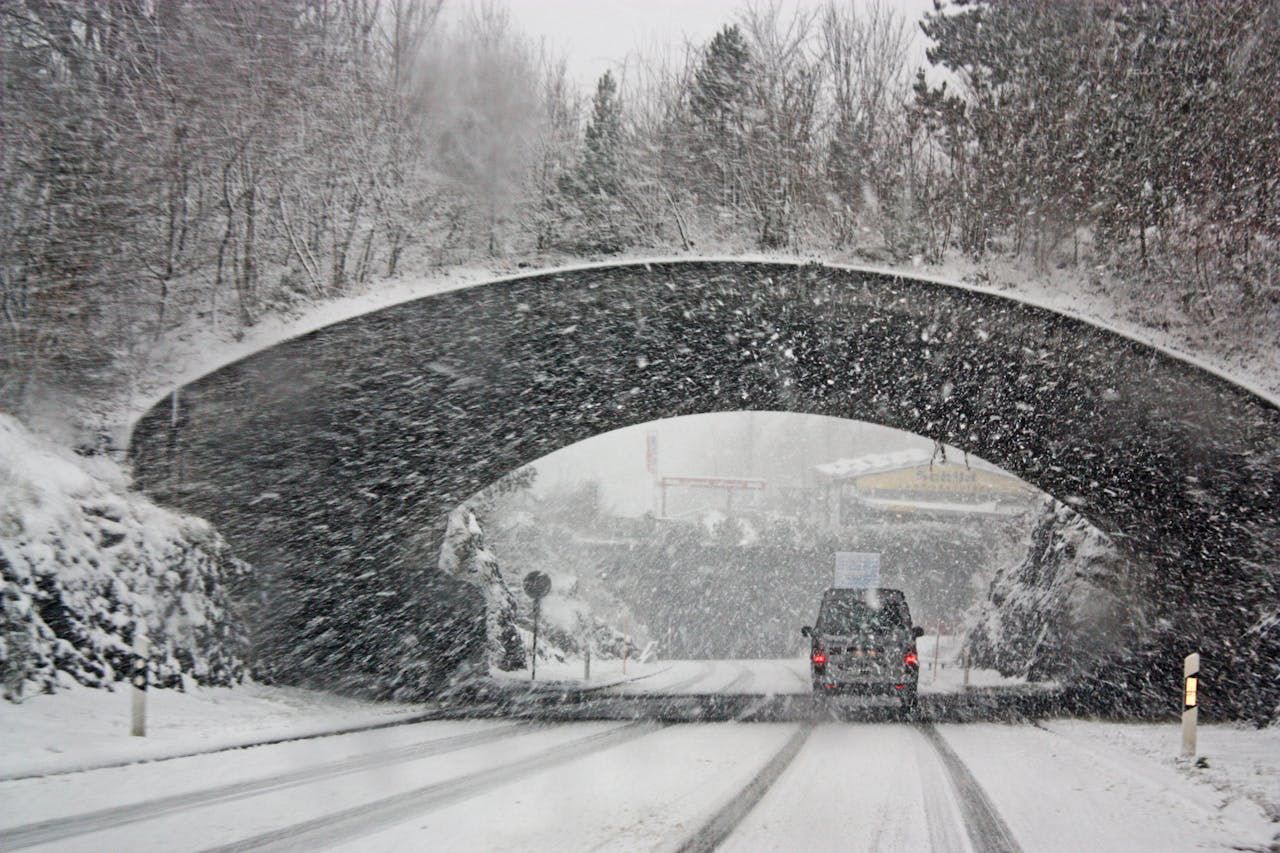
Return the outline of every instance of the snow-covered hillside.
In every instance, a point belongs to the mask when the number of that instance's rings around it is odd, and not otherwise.
[[[5,698],[15,701],[74,682],[102,688],[128,675],[136,627],[141,626],[150,639],[152,683],[162,686],[237,684],[244,677],[245,636],[229,597],[228,585],[250,569],[232,556],[225,541],[207,522],[165,510],[129,490],[128,479],[117,465],[101,457],[83,458],[30,433],[13,418],[0,414],[0,575],[3,581],[3,603],[0,612],[0,674]]]
[[[581,660],[588,645],[595,658],[620,658],[625,635],[599,615],[581,588],[578,577],[560,568],[554,568],[536,557],[540,551],[537,547],[503,554],[505,567],[488,543],[488,537],[473,509],[465,504],[451,514],[439,559],[440,570],[475,584],[486,600],[486,651],[488,668],[494,674],[528,669],[528,650],[532,648],[533,613],[531,600],[521,591],[524,574],[539,568],[551,578],[551,593],[542,601],[537,654],[539,661],[562,663]],[[625,612],[617,606],[608,608],[609,613]],[[506,544],[513,545],[509,530]]]
[[[988,595],[968,633],[967,642],[975,666],[997,669],[1006,676],[1024,676],[1033,680],[1072,679],[1090,671],[1099,660],[1105,660],[1130,647],[1144,620],[1129,591],[1130,565],[1114,544],[1070,507],[1048,498],[1038,514],[1024,557],[1017,564],[1000,570],[993,580]]]

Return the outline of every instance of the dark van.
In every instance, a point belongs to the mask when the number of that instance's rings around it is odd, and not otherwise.
[[[904,593],[900,590],[887,588],[857,589],[832,588],[824,592],[816,624],[802,628],[802,635],[811,638],[811,673],[814,694],[848,693],[897,695],[905,711],[916,708],[919,665],[915,640],[924,633],[922,628],[913,625]]]

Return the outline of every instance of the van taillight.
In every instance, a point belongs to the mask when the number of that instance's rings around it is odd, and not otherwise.
[[[916,651],[910,651],[906,653],[904,660],[905,665],[910,666],[918,666],[918,657]]]

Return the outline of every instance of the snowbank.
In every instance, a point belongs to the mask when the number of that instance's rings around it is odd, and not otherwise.
[[[1242,724],[1201,725],[1198,729],[1197,752],[1199,763],[1180,758],[1181,730],[1176,724],[1121,723],[1111,724],[1080,720],[1050,720],[1042,724],[1044,728],[1077,743],[1092,743],[1110,755],[1129,752],[1217,790],[1221,798],[1219,809],[1226,809],[1236,801],[1245,800],[1256,804],[1273,823],[1280,824],[1280,726],[1274,725],[1261,729]]]
[[[507,671],[521,669],[525,664],[525,648],[516,629],[516,604],[514,596],[504,579],[497,557],[485,545],[484,531],[469,506],[463,505],[450,512],[437,566],[443,572],[474,585],[483,593],[486,613],[486,657],[489,670]]]
[[[74,686],[55,695],[38,695],[21,704],[0,703],[0,778],[58,773],[111,765],[147,761],[241,747],[264,742],[306,737],[389,723],[423,714],[421,705],[367,701],[299,688],[271,687],[249,683],[235,688],[195,688],[187,692],[156,691],[149,694],[147,737],[130,737],[130,699],[127,692],[110,692]]]
[[[522,591],[524,574],[539,568],[551,579],[551,592],[541,601],[537,655],[540,667],[547,663],[566,664],[572,668],[581,667],[584,642],[589,642],[596,659],[621,658],[625,635],[594,615],[592,606],[581,594],[577,577],[532,558],[537,546],[522,550],[509,541],[503,551],[507,566],[501,566],[489,537],[470,505],[464,504],[450,513],[438,563],[441,571],[474,584],[485,595],[487,654],[490,675],[500,678],[506,672],[529,673],[533,623],[532,602]],[[562,530],[550,535],[563,535]]]
[[[0,577],[3,581],[3,602],[0,611],[0,674],[5,698],[15,701],[77,682],[90,687],[107,687],[128,674],[136,626],[142,625],[151,642],[150,663],[153,683],[161,686],[228,685],[243,679],[245,638],[225,585],[249,570],[232,556],[225,541],[204,521],[161,509],[142,496],[128,492],[128,480],[119,468],[103,458],[82,458],[30,433],[13,418],[0,414]]]

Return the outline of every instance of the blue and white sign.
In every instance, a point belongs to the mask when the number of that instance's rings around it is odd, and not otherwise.
[[[834,588],[876,589],[880,584],[880,552],[835,552]]]

